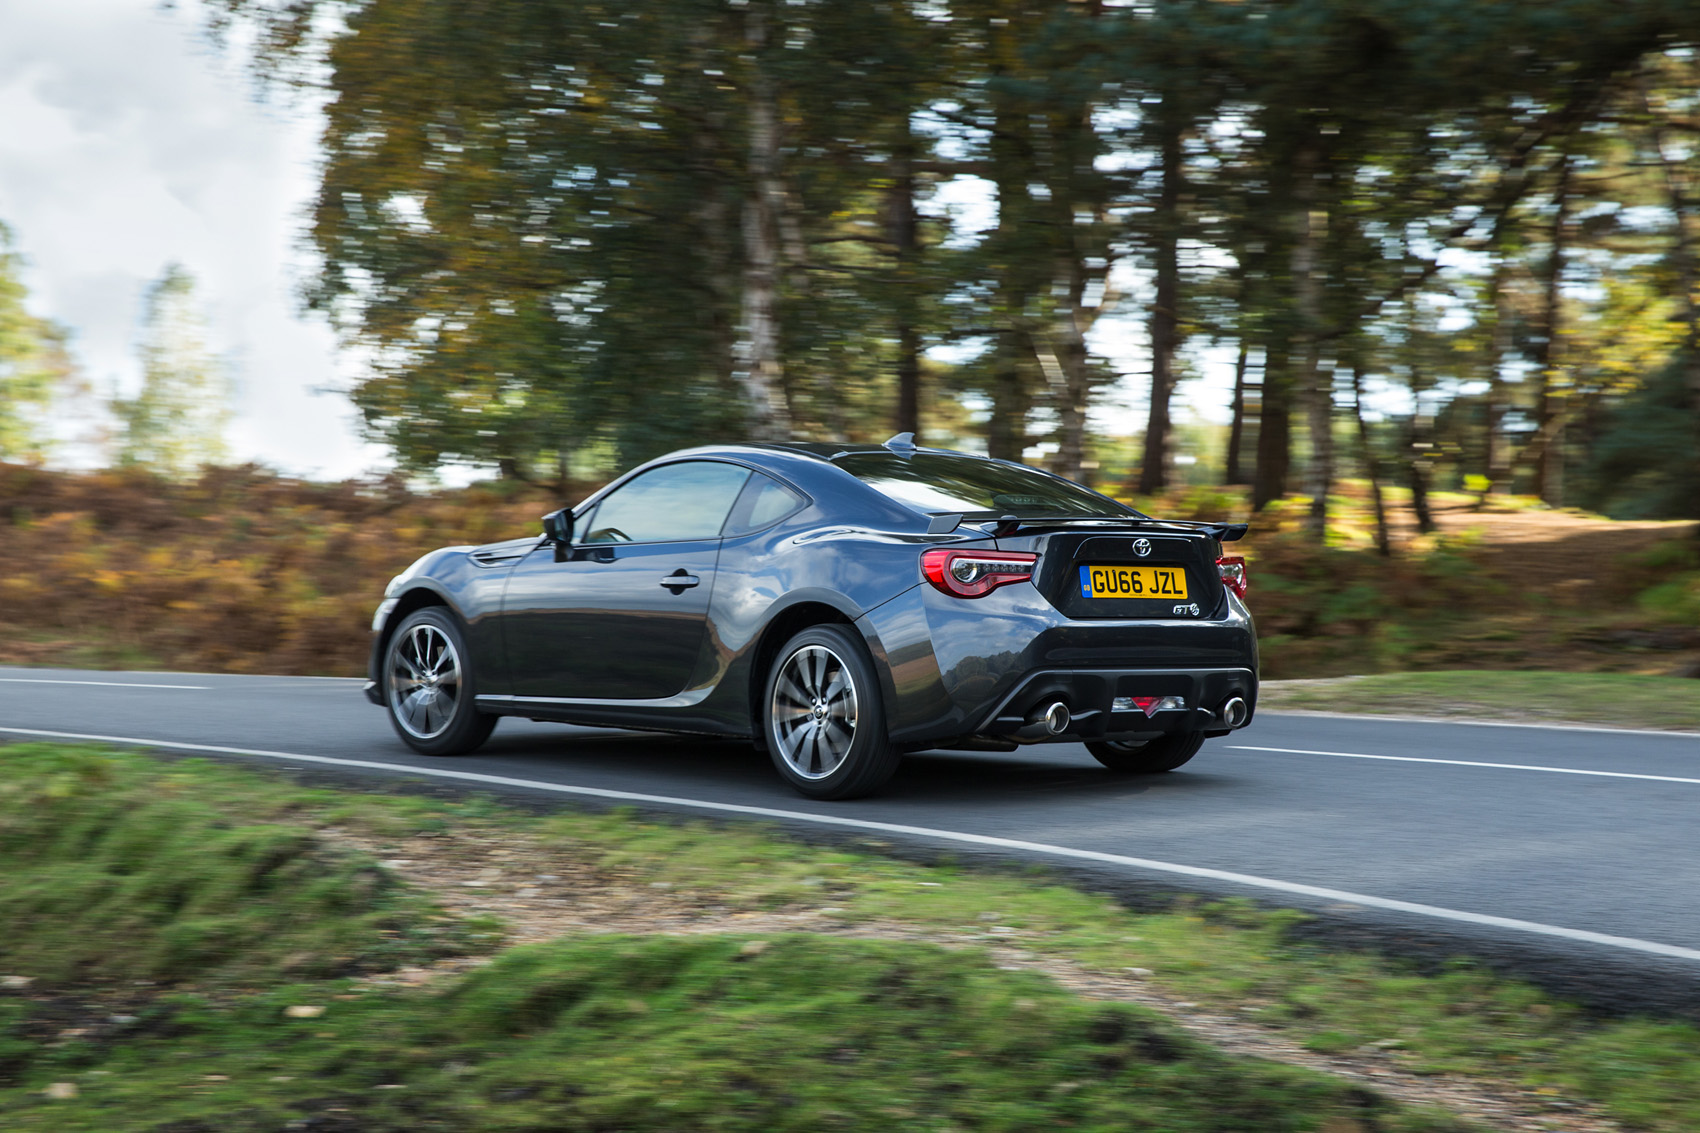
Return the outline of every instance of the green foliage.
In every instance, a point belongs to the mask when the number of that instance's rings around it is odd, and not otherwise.
[[[424,901],[399,887],[373,862],[328,846],[308,828],[236,820],[195,796],[193,774],[180,776],[90,750],[26,744],[9,748],[0,770],[0,923],[0,969],[59,985],[143,979],[167,982],[322,976],[347,971],[380,969],[464,949],[467,941]]]
[[[122,467],[139,466],[171,478],[182,479],[194,476],[207,466],[223,463],[228,456],[224,433],[230,414],[231,387],[223,362],[210,351],[204,319],[197,308],[192,277],[179,265],[171,265],[147,292],[140,350],[143,374],[142,387],[135,398],[114,400],[113,409],[122,426],[117,448],[117,463]]]
[[[1119,376],[1095,349],[1099,319],[1150,320],[1177,375],[1200,369],[1211,346],[1235,344],[1263,370],[1253,400],[1259,503],[1287,494],[1291,458],[1315,464],[1306,490],[1319,495],[1335,383],[1352,371],[1368,392],[1367,455],[1392,474],[1672,515],[1692,510],[1694,441],[1699,406],[1690,387],[1667,422],[1633,401],[1642,382],[1700,342],[1694,258],[1700,193],[1692,168],[1698,10],[1666,0],[1557,0],[1542,4],[1329,0],[1083,4],[1065,0],[677,0],[460,3],[456,0],[204,0],[220,25],[247,19],[258,33],[260,66],[327,92],[326,159],[310,232],[322,265],[306,296],[338,323],[369,366],[353,393],[369,429],[412,472],[460,460],[539,482],[598,475],[692,440],[747,436],[774,403],[799,438],[877,439],[893,428],[903,391],[924,383],[922,435],[953,436],[966,416],[993,455],[1022,460],[1037,448],[1064,473],[1133,468],[1136,453],[1089,457],[1088,415]],[[996,204],[989,226],[971,233],[936,207],[941,192],[973,184]],[[1120,292],[1129,262],[1166,282],[1137,312]],[[1652,444],[1635,452],[1594,426],[1625,413],[1619,438],[1654,424]],[[1209,457],[1182,477],[1215,475],[1215,456],[1190,436],[1171,446]],[[1319,417],[1296,431],[1289,419],[1309,401]]]
[[[12,232],[0,223],[0,460],[39,463],[53,446],[47,428],[52,411],[74,377],[74,370],[67,351],[68,334],[61,326],[31,314],[26,307],[27,291],[20,277],[23,266],[22,256],[14,250]]]
[[[1604,422],[1594,450],[1586,497],[1587,507],[1620,518],[1700,515],[1700,440],[1686,368],[1678,358],[1649,375],[1645,385],[1625,397],[1604,414]]]

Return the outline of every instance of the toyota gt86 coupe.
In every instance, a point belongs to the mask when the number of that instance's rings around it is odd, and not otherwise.
[[[679,451],[636,468],[577,506],[544,516],[542,535],[428,553],[391,582],[375,615],[368,692],[410,747],[429,755],[461,755],[481,746],[500,717],[748,738],[768,752],[780,775],[802,795],[823,799],[851,798],[880,788],[905,752],[937,748],[1010,751],[1023,744],[1077,741],[1110,770],[1133,773],[1167,772],[1187,762],[1206,740],[1250,723],[1258,694],[1258,656],[1242,558],[1223,553],[1246,525],[1157,520],[1071,481],[1016,463],[916,446],[906,433],[882,445],[727,445]]]

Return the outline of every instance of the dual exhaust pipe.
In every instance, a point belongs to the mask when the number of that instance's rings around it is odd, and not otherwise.
[[[1028,727],[1021,730],[1025,733],[1058,736],[1067,731],[1072,720],[1071,712],[1066,702],[1059,698],[1034,710],[1027,718]],[[1224,703],[1218,713],[1212,714],[1205,710],[1206,715],[1211,715],[1214,722],[1232,730],[1244,726],[1249,716],[1249,708],[1244,699],[1238,696],[1232,696]]]

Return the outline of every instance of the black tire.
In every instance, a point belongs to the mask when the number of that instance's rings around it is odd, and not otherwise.
[[[475,678],[462,632],[452,614],[440,607],[427,607],[409,614],[394,631],[386,648],[380,675],[384,704],[395,731],[408,746],[425,755],[448,756],[471,753],[487,740],[498,718],[478,711],[475,705]]]
[[[1171,771],[1187,763],[1202,747],[1205,738],[1202,732],[1177,732],[1144,742],[1122,741],[1100,741],[1086,743],[1087,750],[1104,766],[1114,771],[1128,773],[1157,773]]]
[[[868,795],[884,785],[895,771],[901,757],[888,738],[879,682],[873,663],[859,637],[846,626],[827,624],[809,628],[792,637],[779,652],[767,676],[762,704],[763,735],[770,757],[782,778],[801,794],[812,799],[847,799]]]

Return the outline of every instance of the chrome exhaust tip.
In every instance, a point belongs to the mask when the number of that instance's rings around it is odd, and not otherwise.
[[[1071,720],[1071,715],[1068,707],[1063,701],[1059,700],[1050,704],[1044,711],[1042,719],[1047,732],[1052,735],[1061,735],[1068,727]]]
[[[1245,724],[1249,716],[1249,709],[1246,703],[1241,697],[1235,696],[1226,701],[1221,708],[1220,715],[1223,724],[1229,728],[1238,728]]]

